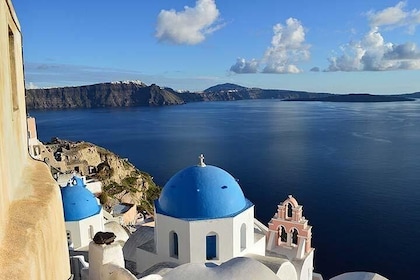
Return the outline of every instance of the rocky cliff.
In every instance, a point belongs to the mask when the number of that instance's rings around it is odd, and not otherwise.
[[[219,99],[228,101],[229,100],[256,99],[273,99],[292,100],[298,98],[308,98],[308,99],[325,97],[331,95],[327,93],[318,93],[302,91],[283,90],[273,89],[249,88],[244,87],[233,84],[222,84],[211,87],[207,89],[202,93],[205,96],[205,100],[212,101]]]
[[[381,95],[361,94],[345,94],[341,95],[332,95],[324,97],[318,98],[300,98],[289,100],[287,101],[312,101],[335,102],[365,102],[363,103],[372,102],[392,102],[409,101],[413,101],[416,99],[405,97],[402,95]]]
[[[170,88],[163,88],[153,84],[149,86],[143,83],[135,81],[121,82],[105,83],[85,86],[42,89],[33,89],[27,90],[26,103],[28,109],[57,109],[78,108],[113,107],[156,106],[172,105],[176,105],[193,102],[212,101],[227,101],[253,99],[278,99],[292,101],[332,101],[349,102],[355,99],[356,95],[352,95],[348,98],[337,94],[271,89],[249,88],[230,83],[215,85],[201,92],[191,92],[187,91],[181,92],[176,91]],[[367,98],[363,99],[364,95],[358,94],[359,98],[357,102],[376,102],[385,100],[379,95],[371,95]],[[406,98],[420,98],[420,93],[412,93],[414,94],[394,95],[396,101]],[[384,101],[394,101],[391,98]]]
[[[119,203],[130,203],[136,205],[150,213],[153,213],[153,200],[157,198],[160,192],[160,188],[154,184],[151,176],[145,172],[139,170],[126,159],[122,158],[110,151],[88,142],[75,142],[53,138],[51,142],[44,145],[41,149],[42,157],[47,160],[53,169],[53,173],[69,173],[76,171],[90,179],[96,179],[102,182],[102,193],[100,197],[101,202],[108,211],[115,205]]]
[[[176,92],[171,89],[167,89],[182,99],[185,103],[205,101],[229,101],[253,99],[279,99],[283,100],[306,99],[317,99],[327,97],[333,95],[328,93],[318,93],[302,91],[283,90],[273,89],[249,88],[230,83],[226,83],[210,87],[202,92]]]
[[[182,99],[173,93],[154,84],[148,86],[143,83],[131,81],[129,82],[121,82],[105,83],[75,87],[68,87],[41,89],[28,89],[26,92],[26,103],[28,109],[57,109],[80,108],[116,107],[151,106],[174,105],[184,103]]]
[[[117,107],[153,106],[176,105],[183,104],[189,102],[214,101],[226,101],[250,99],[284,99],[307,98],[319,98],[329,95],[324,93],[312,93],[300,91],[276,90],[271,90],[256,88],[248,88],[233,84],[222,84],[211,87],[202,92],[177,92],[170,88],[163,88],[153,84],[149,86],[143,83],[135,81],[122,82],[104,83],[84,86],[41,89],[30,89],[26,91],[26,103],[28,109],[59,109],[82,108]]]

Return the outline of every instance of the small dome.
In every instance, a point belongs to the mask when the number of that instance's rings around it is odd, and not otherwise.
[[[65,221],[79,221],[81,220],[99,213],[101,209],[101,206],[99,206],[95,197],[90,191],[86,189],[81,178],[73,177],[66,187],[62,187],[61,190]]]
[[[155,203],[157,213],[159,213],[178,218],[189,219],[208,219],[232,216],[246,209],[252,205],[245,197],[237,181],[227,172],[220,168],[214,166],[206,165],[202,162],[200,165],[188,167],[175,174],[166,184],[163,189],[159,199]]]

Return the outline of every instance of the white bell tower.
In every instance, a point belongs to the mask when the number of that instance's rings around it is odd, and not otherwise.
[[[313,264],[314,248],[311,248],[312,226],[308,225],[308,222],[303,215],[303,208],[292,195],[289,195],[287,199],[282,204],[278,205],[278,209],[274,216],[270,221],[268,225],[269,230],[267,234],[267,250],[268,254],[286,256],[289,260],[294,265],[298,275],[298,280],[312,280],[313,274]]]

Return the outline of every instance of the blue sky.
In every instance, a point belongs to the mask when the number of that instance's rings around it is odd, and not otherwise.
[[[124,1],[94,0],[85,1],[41,0],[37,1],[13,0],[23,33],[25,68],[27,87],[45,87],[79,85],[120,80],[140,80],[148,84],[156,84],[182,90],[202,90],[216,84],[228,82],[250,87],[286,89],[339,93],[361,92],[378,93],[400,93],[420,91],[420,4],[419,0],[395,1],[373,1],[359,0],[347,1],[325,0],[320,1],[306,0],[285,1],[279,0],[244,1],[222,0],[160,0],[156,1],[128,0]]]

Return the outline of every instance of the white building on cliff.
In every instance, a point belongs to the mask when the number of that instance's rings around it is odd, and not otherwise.
[[[313,251],[310,241],[311,229],[301,214],[301,207],[290,198],[281,206],[292,205],[292,215],[280,206],[268,229],[254,218],[253,205],[243,195],[242,191],[230,174],[219,168],[205,165],[202,158],[199,165],[182,170],[169,181],[156,204],[156,226],[147,235],[143,229],[129,239],[124,248],[126,260],[134,259],[141,274],[137,278],[149,279],[310,279]],[[20,27],[11,0],[0,0],[0,106],[0,222],[0,279],[73,279],[70,270],[63,207],[58,185],[54,180],[47,165],[30,157],[27,131],[21,37]],[[124,266],[123,255],[118,243],[98,245],[91,242],[90,257],[86,276],[93,280],[113,280],[136,279]],[[335,277],[334,280],[374,279],[379,280],[384,278],[374,273],[354,272]],[[84,213],[96,215],[97,208]],[[321,277],[312,273],[312,279]],[[152,261],[146,260],[144,256],[150,256]],[[91,217],[82,215],[81,220]]]
[[[294,198],[290,196],[282,205],[292,205],[293,216],[281,218],[281,211],[273,218],[268,228],[254,218],[254,205],[245,196],[236,179],[223,169],[205,164],[201,154],[198,165],[188,167],[178,172],[166,183],[158,200],[155,201],[155,228],[136,232],[125,244],[124,251],[126,260],[136,263],[136,270],[141,277],[161,276],[155,279],[196,279],[205,275],[204,279],[274,279],[305,280],[322,279],[321,275],[313,273],[313,260],[314,250],[311,246],[311,228],[302,215],[302,206],[299,206]],[[287,241],[283,240],[282,230],[286,230]]]
[[[67,240],[70,247],[76,249],[80,249],[88,246],[97,232],[104,231],[104,222],[102,208],[98,203],[97,200],[92,193],[88,190],[83,182],[82,178],[74,176],[65,187],[60,187],[62,198]]]

